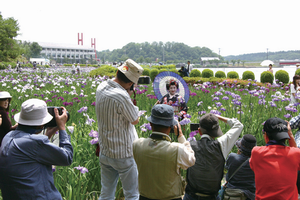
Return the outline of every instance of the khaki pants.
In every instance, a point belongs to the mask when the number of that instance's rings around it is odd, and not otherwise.
[[[238,189],[234,189],[228,188],[225,190],[224,199],[225,200],[245,200],[247,199],[247,195],[246,197],[242,190]]]

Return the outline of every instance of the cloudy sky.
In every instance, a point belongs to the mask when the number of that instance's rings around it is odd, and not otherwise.
[[[96,50],[101,51],[107,49],[111,50],[121,48],[129,42],[141,43],[146,42],[180,42],[190,46],[208,47],[216,53],[220,52],[222,56],[261,52],[269,52],[293,50],[300,50],[300,28],[299,24],[300,12],[300,0],[286,0],[282,1],[272,0],[158,0],[147,1],[143,0],[87,0],[83,1],[73,0],[14,0],[10,1],[1,0],[0,11],[4,18],[12,17],[19,22],[20,29],[18,39],[33,42],[46,42],[72,44],[77,44],[78,33],[83,33],[83,42],[85,46],[91,46],[91,38],[96,38]]]

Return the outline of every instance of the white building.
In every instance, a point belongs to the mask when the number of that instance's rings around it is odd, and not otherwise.
[[[91,59],[95,58],[95,50],[91,47],[79,45],[61,44],[56,43],[52,43],[38,42],[38,43],[42,48],[41,54],[47,58],[51,58],[56,60],[59,62],[65,58],[72,59],[74,62],[79,63],[79,60],[84,59]]]

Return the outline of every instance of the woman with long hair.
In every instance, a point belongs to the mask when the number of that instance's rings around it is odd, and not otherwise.
[[[299,102],[299,100],[297,98],[297,94],[299,90],[300,92],[300,86],[299,88],[300,81],[300,77],[299,75],[295,75],[293,78],[293,82],[294,83],[290,84],[290,92],[291,104],[294,104]]]
[[[9,112],[9,108],[12,96],[7,92],[3,91],[1,92],[0,93],[0,114],[2,123],[0,126],[0,147],[1,145],[2,140],[6,134],[10,131],[15,129],[17,126],[17,124],[13,126],[12,127],[11,121],[8,115]]]

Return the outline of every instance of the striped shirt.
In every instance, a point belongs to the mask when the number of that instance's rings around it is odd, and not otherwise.
[[[137,138],[135,127],[130,123],[137,120],[139,111],[138,107],[134,106],[128,93],[123,87],[116,82],[112,80],[107,81],[103,82],[98,86],[96,93],[96,112],[98,123],[98,127],[100,150],[101,154],[111,158],[117,159],[131,157],[133,156],[132,142]]]

